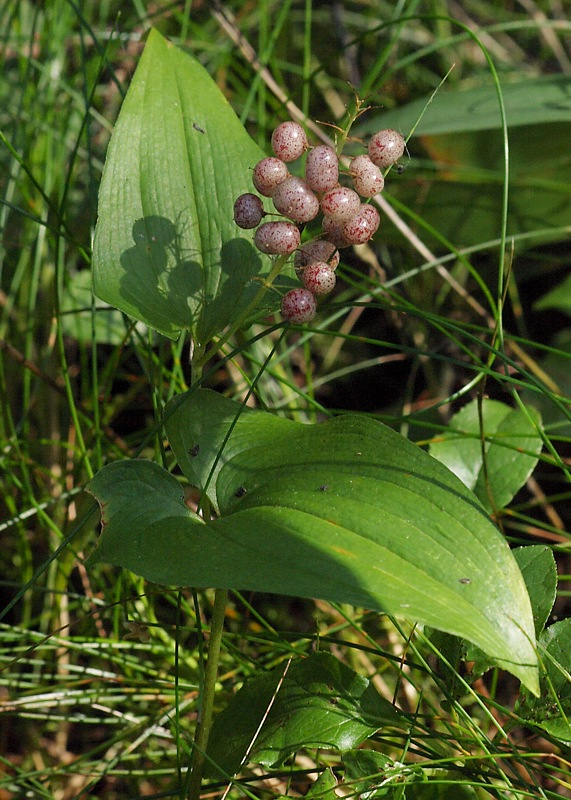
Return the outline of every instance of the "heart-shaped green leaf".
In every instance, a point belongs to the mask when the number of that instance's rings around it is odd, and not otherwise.
[[[336,778],[331,768],[326,768],[318,777],[305,796],[309,800],[338,800],[338,796],[335,790],[338,783]]]
[[[358,674],[327,652],[319,652],[253,677],[245,683],[228,705],[215,719],[209,741],[208,758],[227,774],[236,774],[249,748],[253,761],[270,767],[278,765],[300,748],[315,747],[344,750],[355,747],[378,730],[387,726],[408,729],[408,722],[391,704],[380,696],[370,680]],[[209,769],[214,778],[217,772]]]
[[[385,754],[372,750],[358,749],[360,750],[349,750],[343,753],[344,778],[344,784],[355,797],[359,797],[365,800],[373,800],[384,797],[390,797],[392,793],[391,778],[399,765],[395,765],[394,761]]]
[[[250,138],[219,89],[199,63],[152,30],[123,104],[108,150],[99,199],[99,216],[95,235],[93,259],[93,285],[96,296],[174,339],[182,329],[190,330],[195,341],[204,344],[247,310],[269,269],[270,261],[254,250],[251,232],[241,231],[233,221],[233,202],[238,195],[251,190],[251,169],[264,154]],[[280,304],[275,295],[268,303]]]
[[[111,561],[161,583],[223,587],[330,599],[384,611],[468,638],[535,691],[537,684],[533,618],[525,584],[509,548],[473,494],[442,464],[381,423],[366,417],[347,415],[316,425],[304,425],[242,407],[215,393],[201,389],[173,402],[166,424],[169,440],[189,481],[208,493],[221,516],[207,525],[195,522],[181,500],[179,511],[173,514],[171,498],[163,519],[141,525],[140,516],[146,496],[134,486],[131,499],[117,508],[114,485],[121,473],[141,476],[141,487],[147,488],[152,468],[140,462],[108,466],[90,482],[89,488],[102,504],[105,528],[90,561]],[[181,492],[175,477],[169,490],[161,480],[161,491],[173,499]],[[113,470],[113,478],[103,479],[107,470]],[[133,513],[139,517],[136,526],[130,521]]]
[[[528,415],[497,401],[483,400],[482,415],[484,426],[486,465],[484,470],[478,402],[473,401],[460,410],[451,420],[449,427],[440,440],[431,444],[430,453],[459,477],[476,495],[485,507],[492,511],[491,497],[496,509],[501,509],[508,504],[530,476],[537,463],[543,444],[542,438],[539,434],[540,418],[535,409],[528,409]]]

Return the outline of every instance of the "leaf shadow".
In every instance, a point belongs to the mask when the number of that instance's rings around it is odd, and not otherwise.
[[[197,250],[191,251],[186,243],[193,239],[186,229],[189,222],[185,220],[182,211],[176,223],[164,216],[148,215],[136,220],[132,227],[133,246],[123,251],[120,258],[122,273],[120,279],[121,295],[134,310],[134,315],[167,335],[176,336],[178,330],[189,330],[194,338],[204,342],[221,332],[251,300],[257,291],[263,267],[262,260],[248,241],[238,237],[223,243],[219,252],[219,258]]]

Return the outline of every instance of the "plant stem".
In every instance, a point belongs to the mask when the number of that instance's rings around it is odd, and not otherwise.
[[[200,368],[204,367],[204,362],[213,357],[213,355],[221,349],[243,324],[248,317],[257,307],[262,302],[263,298],[281,272],[290,257],[287,255],[277,257],[271,269],[269,274],[258,291],[241,316],[239,320],[235,321],[224,334],[216,343],[212,350],[202,353],[200,360],[197,358],[197,363]]]
[[[201,787],[205,753],[212,724],[215,691],[226,606],[228,598],[228,589],[216,589],[215,594],[208,651],[201,702],[200,717],[195,736],[191,765],[191,774],[188,793],[189,800],[199,800]]]

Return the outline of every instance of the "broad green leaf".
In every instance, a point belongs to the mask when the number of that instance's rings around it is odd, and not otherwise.
[[[220,456],[207,492],[221,515],[207,525],[197,523],[181,500],[175,514],[173,504],[180,491],[177,479],[166,475],[154,490],[154,470],[143,462],[109,465],[88,484],[102,506],[104,529],[90,562],[109,561],[160,583],[242,589],[321,598],[381,610],[461,636],[473,642],[535,691],[537,678],[533,620],[525,583],[507,545],[476,498],[446,467],[381,423],[366,417],[347,415],[316,425],[304,425],[246,408],[213,392],[200,390],[177,399],[167,411],[166,433],[188,481],[204,490],[215,461]],[[155,490],[170,498],[164,517],[141,524],[145,503]],[[124,491],[118,502],[115,488],[124,472],[133,482],[129,501]]]
[[[408,725],[391,704],[380,696],[369,679],[358,674],[327,652],[319,652],[304,658],[280,665],[269,672],[250,678],[221,713],[215,718],[207,750],[208,761],[217,764],[224,773],[232,775],[237,772],[250,746],[249,760],[271,767],[277,766],[299,749],[310,747],[344,750],[357,746],[376,731],[387,726],[407,729]]]
[[[241,231],[233,221],[233,202],[238,195],[251,189],[251,169],[264,154],[252,141],[208,73],[197,61],[165,40],[157,31],[152,30],[123,104],[109,147],[101,186],[93,258],[93,285],[96,296],[174,339],[181,330],[189,330],[197,343],[206,343],[230,323],[240,318],[260,287],[260,279],[267,274],[271,262],[253,249],[251,232]]]
[[[541,420],[535,409],[528,409],[531,420],[522,412],[497,401],[484,400],[482,411],[484,426],[486,469],[483,460],[478,404],[476,399],[455,414],[440,440],[432,442],[429,452],[459,477],[468,488],[472,489],[483,505],[489,510],[504,508],[525,483],[536,466],[543,442],[537,430]]]
[[[502,127],[496,88],[492,83],[476,88],[450,90],[445,86],[433,97],[422,98],[397,109],[382,112],[359,127],[359,135],[372,133],[380,127],[400,129],[407,134],[422,116],[415,130],[415,135],[432,135],[496,129]],[[513,83],[504,83],[501,88],[508,126],[515,127],[560,122],[571,122],[571,75],[548,75]]]
[[[531,602],[536,637],[540,635],[544,628],[555,601],[557,584],[557,569],[553,553],[549,547],[540,545],[530,545],[513,549],[512,553],[521,571]],[[460,662],[454,660],[454,643],[460,644],[463,650],[463,659],[472,662],[471,679],[476,680],[495,664],[476,646],[458,642],[456,638],[441,634],[440,638],[432,637],[434,642],[448,658],[449,663],[456,664]],[[456,676],[443,665],[443,672],[449,683],[451,690],[458,688]]]
[[[398,182],[398,197],[451,241],[459,245],[479,244],[499,238],[502,209],[502,189],[504,182],[504,144],[501,130],[483,130],[420,137],[420,142],[429,159],[422,169],[425,192],[421,198],[415,187]],[[507,231],[510,236],[541,230],[546,239],[568,238],[571,221],[571,164],[563,143],[571,134],[571,122],[517,127],[509,130],[510,184]]]
[[[355,135],[367,139],[376,129],[390,127],[400,130],[406,135],[415,128],[410,148],[413,155],[419,153],[418,143],[422,146],[424,160],[400,178],[392,173],[386,189],[448,240],[459,246],[476,245],[499,238],[502,213],[502,188],[504,180],[504,144],[496,88],[491,84],[483,87],[451,90],[444,86],[432,100],[428,96],[400,108],[370,116],[366,122],[355,127]],[[571,165],[566,144],[571,135],[571,76],[546,76],[518,83],[502,85],[509,135],[510,183],[510,199],[508,211],[508,235],[514,235],[541,230],[549,240],[567,239],[571,222]],[[427,240],[436,248],[440,242]],[[422,181],[422,193],[417,189]]]
[[[571,745],[571,618],[550,625],[539,637],[540,654],[543,668],[540,675],[540,685],[541,693],[539,697],[533,697],[524,691],[516,708],[516,712],[525,719],[543,729],[553,736]]]

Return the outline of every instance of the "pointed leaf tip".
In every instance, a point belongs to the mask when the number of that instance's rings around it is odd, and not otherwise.
[[[251,169],[265,154],[254,143],[205,69],[193,57],[168,43],[157,31],[152,30],[124,101],[108,149],[100,192],[93,258],[93,285],[96,296],[173,339],[183,330],[190,330],[195,341],[206,343],[248,308],[270,268],[270,261],[253,248],[251,232],[240,230],[233,221],[233,203],[237,196],[251,190]],[[276,295],[267,301],[274,308],[280,303]]]

